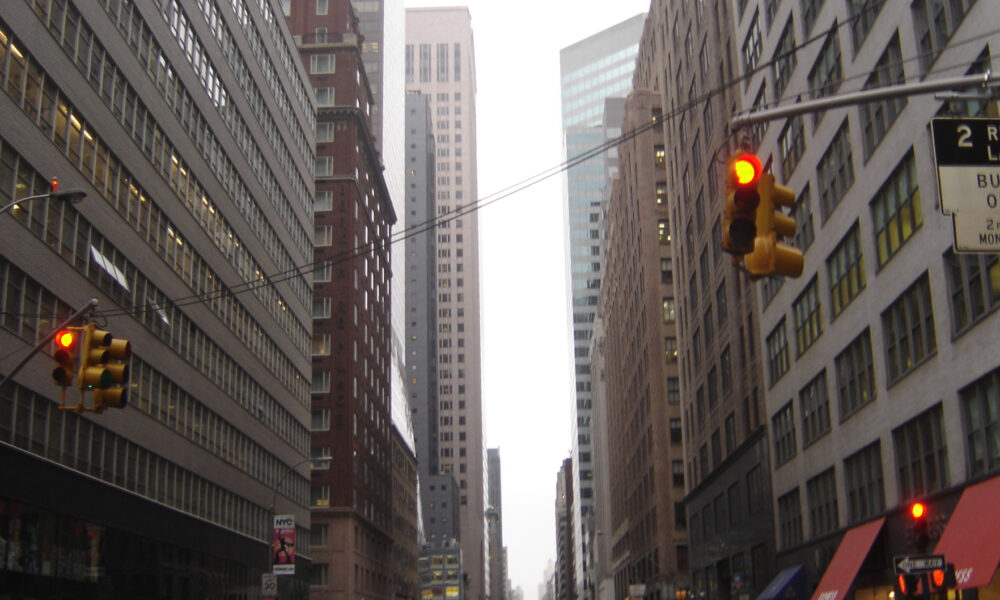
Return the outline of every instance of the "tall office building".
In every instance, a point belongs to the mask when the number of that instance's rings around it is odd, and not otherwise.
[[[738,87],[731,84],[738,70],[731,3],[674,3],[656,0],[645,32],[636,71],[636,85],[661,91],[665,121],[662,158],[666,168],[658,183],[669,207],[660,225],[670,234],[674,253],[668,267],[673,279],[680,371],[667,382],[682,403],[686,464],[676,464],[675,476],[685,484],[687,495],[684,501],[688,522],[692,592],[742,600],[761,594],[774,572],[774,559],[766,421],[764,417],[760,354],[756,348],[759,332],[754,285],[721,249],[722,213],[726,193],[723,164],[736,145],[725,123],[739,102]]]
[[[553,600],[578,600],[575,578],[574,555],[575,550],[572,531],[574,490],[574,478],[571,458],[565,458],[557,475],[555,507],[556,541],[556,556],[555,571],[553,575]]]
[[[762,311],[757,350],[765,364],[766,415],[769,420],[779,566],[804,566],[806,585],[820,597],[860,597],[890,586],[891,556],[926,551],[945,555],[959,573],[959,589],[978,589],[979,597],[997,593],[997,549],[973,548],[968,542],[993,536],[983,531],[997,523],[1000,458],[995,442],[1000,380],[996,333],[1000,324],[1000,254],[986,235],[987,220],[973,218],[987,198],[947,194],[938,192],[930,120],[936,117],[998,117],[998,102],[981,97],[947,102],[925,93],[775,120],[756,129],[758,155],[797,196],[794,214],[798,227],[794,241],[806,256],[802,277],[757,284]],[[927,81],[995,70],[1000,39],[995,2],[969,1],[798,2],[789,0],[776,3],[748,2],[736,16],[742,59],[742,107],[811,99],[911,81]],[[908,503],[923,498],[931,518],[926,545],[908,533]],[[971,144],[983,144],[988,134],[966,119]],[[955,244],[977,246],[980,253],[956,253]],[[954,135],[965,131],[954,121],[945,130]],[[792,53],[786,52],[812,37],[818,40]],[[952,216],[953,202],[967,202]],[[938,140],[937,153],[952,151]]]
[[[487,452],[488,492],[487,517],[489,536],[489,555],[491,579],[490,596],[492,600],[506,600],[508,583],[507,578],[507,554],[503,542],[503,521],[501,475],[501,464],[499,448],[489,448]]]
[[[272,515],[294,515],[297,545],[294,576],[280,576],[282,597],[305,598],[309,568],[309,432],[312,277],[299,270],[313,261],[312,227],[315,106],[289,32],[269,2],[179,2],[5,2],[0,5],[0,79],[2,83],[0,138],[0,291],[3,297],[3,371],[9,375],[18,359],[92,297],[99,301],[96,311],[84,316],[132,345],[126,405],[99,413],[58,410],[80,401],[79,389],[54,387],[48,345],[0,388],[0,539],[0,590],[13,597],[179,597],[240,595],[259,588],[262,572],[271,570]],[[76,205],[48,195],[50,178],[58,176],[60,189],[81,188],[87,197]],[[86,392],[84,402],[91,408],[95,393]]]
[[[606,415],[606,427],[600,427],[601,437],[607,440],[608,463],[617,466],[607,474],[611,519],[601,539],[612,547],[610,573],[614,581],[614,597],[641,596],[657,599],[674,598],[679,590],[688,590],[688,551],[685,513],[683,508],[684,484],[680,394],[670,388],[679,373],[676,337],[676,313],[672,270],[665,268],[673,257],[666,217],[668,213],[667,198],[656,191],[664,173],[660,95],[654,91],[637,89],[626,98],[622,128],[631,134],[617,145],[619,167],[613,178],[604,220],[604,268],[600,302],[601,348],[597,357],[599,414]],[[645,591],[637,595],[630,586],[643,585]]]
[[[316,544],[310,595],[318,599],[331,594],[356,595],[387,599],[395,596],[393,463],[394,449],[391,396],[390,235],[396,216],[383,178],[381,160],[372,136],[370,118],[373,98],[360,55],[358,21],[348,0],[322,2],[296,0],[283,7],[317,98],[315,247],[314,260],[318,266],[313,306],[312,456],[333,458],[325,469],[314,471],[312,486],[312,539]]]
[[[569,301],[571,305],[576,390],[572,410],[573,435],[572,462],[576,483],[572,488],[575,495],[572,534],[577,548],[575,570],[581,600],[587,600],[593,585],[589,572],[592,559],[587,540],[594,537],[592,518],[594,505],[593,482],[592,404],[589,347],[600,290],[601,269],[598,225],[602,197],[608,182],[609,169],[614,169],[613,153],[596,155],[567,170],[566,208],[569,236],[568,256],[570,279]],[[565,48],[560,51],[562,118],[566,159],[570,160],[604,144],[602,127],[606,97],[625,97],[632,88],[632,75],[645,15],[636,16]]]
[[[488,595],[485,458],[481,385],[480,314],[478,231],[476,156],[475,66],[471,16],[466,7],[408,9],[406,13],[405,75],[407,91],[418,91],[427,96],[431,109],[436,148],[435,246],[436,278],[433,290],[437,309],[434,325],[437,342],[436,360],[438,429],[438,473],[453,476],[458,485],[461,548],[464,574],[469,575],[463,596],[472,600],[482,600]]]

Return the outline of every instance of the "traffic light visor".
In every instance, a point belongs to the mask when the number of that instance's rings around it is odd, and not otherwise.
[[[76,335],[73,331],[64,330],[57,333],[55,339],[56,343],[59,348],[67,349],[72,348],[76,341]]]
[[[919,502],[915,502],[911,507],[911,516],[916,519],[921,519],[924,517],[926,510],[925,504]]]
[[[735,183],[740,186],[746,186],[753,185],[760,176],[762,169],[761,161],[754,155],[750,154],[743,154],[736,158],[732,167],[732,172]]]

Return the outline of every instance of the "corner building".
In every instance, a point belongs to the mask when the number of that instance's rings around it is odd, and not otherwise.
[[[0,335],[4,347],[24,353],[93,296],[100,304],[89,318],[133,345],[126,407],[98,414],[58,411],[61,391],[52,384],[48,346],[0,389],[0,538],[0,590],[15,597],[254,597],[271,562],[272,513],[293,514],[297,525],[296,575],[281,577],[282,597],[305,598],[309,566],[308,493],[311,277],[298,270],[312,261],[314,101],[287,30],[268,2],[184,2],[5,2],[0,5],[0,206],[0,290],[5,308]],[[87,198],[73,205],[45,196],[50,178],[58,176],[61,189],[81,188]],[[75,404],[79,390],[68,388],[67,400]]]
[[[762,315],[758,349],[764,362],[767,417],[769,421],[779,567],[802,567],[807,589],[817,586],[813,598],[889,592],[892,556],[935,552],[956,565],[961,593],[988,597],[1000,591],[995,575],[1000,549],[976,542],[992,538],[1000,519],[995,499],[1000,483],[1000,456],[994,443],[1000,396],[1000,362],[996,334],[1000,321],[1000,265],[995,247],[971,254],[955,252],[954,215],[944,213],[937,181],[929,121],[936,117],[998,117],[997,100],[942,101],[930,93],[849,106],[774,121],[757,129],[758,155],[795,194],[796,243],[806,256],[803,276],[783,281],[772,278],[758,285]],[[995,3],[964,0],[942,4],[924,1],[887,0],[878,2],[748,2],[736,16],[742,59],[742,107],[779,103],[795,98],[812,99],[912,81],[930,81],[995,69],[999,43]],[[918,498],[927,504],[930,522],[928,543],[921,548],[909,530],[907,506]],[[784,52],[815,36],[818,40],[789,55]],[[864,558],[856,567],[844,567],[846,557]]]
[[[332,457],[331,463],[315,465],[310,498],[315,559],[310,581],[310,598],[366,597],[388,599],[395,597],[398,585],[394,553],[394,492],[405,498],[405,490],[394,490],[393,465],[404,470],[396,479],[405,480],[405,460],[394,458],[392,409],[390,399],[391,355],[391,292],[390,233],[396,218],[382,174],[382,165],[371,128],[372,95],[362,61],[357,17],[348,0],[317,2],[303,0],[286,4],[286,18],[299,43],[302,64],[307,68],[317,101],[316,147],[315,280],[313,303],[312,457]]]
[[[435,334],[437,338],[436,377],[438,474],[452,476],[458,487],[458,505],[462,571],[468,578],[463,588],[464,599],[482,600],[489,594],[486,507],[486,452],[484,444],[481,384],[480,311],[478,235],[476,137],[476,77],[471,16],[467,7],[406,9],[405,75],[407,92],[419,92],[428,98],[435,137],[436,169],[434,209],[436,278],[432,293],[436,295]],[[428,485],[449,485],[445,476]],[[450,541],[438,538],[434,547],[442,548]]]

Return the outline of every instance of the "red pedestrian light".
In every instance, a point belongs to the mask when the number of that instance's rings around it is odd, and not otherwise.
[[[920,502],[915,502],[911,507],[911,516],[915,519],[922,519],[926,512],[926,508],[924,504]]]

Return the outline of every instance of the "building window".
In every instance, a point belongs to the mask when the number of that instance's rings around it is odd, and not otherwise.
[[[335,72],[335,54],[318,54],[310,56],[310,74],[327,74]]]
[[[313,341],[312,356],[325,356],[330,354],[331,344],[331,339],[330,334],[316,332],[313,336]]]
[[[977,0],[952,0],[946,4],[936,0],[915,0],[911,6],[914,22],[914,27],[918,43],[918,55],[921,60],[922,72],[927,73],[945,46],[949,38],[958,27],[970,7]]]
[[[437,82],[447,82],[449,73],[449,48],[447,43],[439,43],[437,46]]]
[[[330,429],[330,410],[325,408],[313,408],[311,411],[311,425],[310,429],[313,431],[325,431]]]
[[[893,435],[901,503],[945,488],[949,485],[947,449],[943,428],[943,417],[942,404],[938,404],[893,431]]]
[[[431,82],[431,44],[420,44],[420,83]]]
[[[313,374],[311,388],[311,393],[328,393],[330,390],[330,372],[314,369]]]
[[[744,72],[745,77],[744,81],[748,84],[751,77],[757,66],[762,49],[762,39],[759,21],[759,10],[753,16],[751,25],[744,42],[742,48]]]
[[[328,14],[328,0],[316,0],[316,15],[324,15]]]
[[[802,14],[803,30],[807,38],[826,0],[801,0],[802,8]]]
[[[813,539],[839,529],[839,519],[835,475],[835,471],[833,467],[807,481],[807,499],[809,506],[810,528],[810,534]]]
[[[313,461],[310,465],[311,470],[326,470],[330,469],[331,450],[330,446],[312,446],[310,456]]]
[[[790,400],[786,405],[777,412],[772,419],[775,450],[775,463],[776,467],[782,465],[790,460],[796,455],[797,451],[796,436],[794,422],[794,413],[793,404]]]
[[[328,485],[313,485],[311,487],[310,506],[315,507],[330,507],[330,491]]]
[[[656,205],[661,206],[666,204],[667,191],[666,188],[666,182],[657,182],[655,190],[656,192]]]
[[[316,226],[314,229],[314,245],[317,247],[328,246],[332,244],[332,233],[333,229],[332,226],[326,225],[322,226]]]
[[[683,442],[683,433],[681,419],[677,418],[672,418],[669,420],[670,434],[670,440],[671,444],[679,444]],[[683,466],[681,466],[681,471],[683,474]]]
[[[675,377],[667,377],[667,399],[669,404],[678,404],[680,401],[679,378]]]
[[[460,43],[453,43],[453,62],[454,76],[453,78],[454,82],[461,82],[461,47]],[[460,93],[455,93],[455,100],[460,102]]]
[[[782,167],[782,174],[786,181],[790,179],[805,150],[805,137],[803,119],[800,114],[789,119],[779,139],[779,151]]]
[[[833,95],[842,80],[841,52],[839,40],[839,29],[835,21],[808,75],[807,79],[813,98],[820,98]],[[822,119],[824,113],[815,113],[814,124],[819,123]]]
[[[330,142],[334,141],[334,128],[332,122],[318,122],[316,126],[316,142],[319,143]]]
[[[315,162],[315,176],[319,177],[326,176],[331,176],[333,173],[333,156],[317,156]]]
[[[1000,369],[996,369],[959,391],[959,394],[965,423],[967,460],[970,477],[976,477],[995,470],[1000,464],[1000,424]]]
[[[902,160],[870,204],[879,266],[883,266],[922,225],[922,210],[913,152],[911,150]]]
[[[865,275],[860,243],[859,227],[856,222],[827,259],[828,276],[830,284],[831,302],[831,311],[834,318],[840,314],[844,309],[865,287]]]
[[[677,342],[676,337],[664,337],[665,357],[668,362],[673,362],[677,360]]]
[[[665,166],[665,150],[664,146],[660,145],[656,145],[654,148],[654,155],[655,163],[659,166]]]
[[[780,537],[780,544],[779,549],[789,549],[803,542],[803,538],[800,497],[798,486],[796,488],[778,498],[778,513]]]
[[[864,406],[875,399],[874,369],[871,345],[870,330],[866,329],[849,344],[847,348],[836,357],[837,380],[840,416],[842,421]]]
[[[309,586],[325,586],[329,584],[328,575],[329,565],[326,563],[314,563],[310,566],[309,581]]]
[[[849,21],[851,24],[852,38],[855,52],[862,46],[878,15],[882,7],[885,3],[885,0],[848,0],[848,7]]]
[[[669,223],[667,219],[659,219],[657,225],[658,240],[662,244],[669,244],[671,240],[670,232],[669,227]]]
[[[839,204],[854,181],[854,175],[852,153],[849,132],[848,120],[846,118],[819,162],[817,168],[817,183],[820,191],[821,215],[825,222]]]
[[[783,318],[767,337],[769,381],[771,387],[789,370],[789,357],[786,333],[785,330],[785,319]]]
[[[799,391],[800,410],[802,419],[803,439],[803,447],[807,446],[823,436],[831,430],[831,424],[827,386],[826,373],[825,369],[811,381]]]
[[[310,532],[310,548],[315,548],[326,547],[329,542],[329,524],[324,524],[315,523],[311,525]]]
[[[663,308],[664,322],[674,322],[676,319],[676,315],[675,302],[673,298],[662,298]]]
[[[822,334],[822,328],[818,286],[818,277],[814,277],[797,299],[793,302],[794,322],[796,332],[797,350],[797,356],[801,356]]]
[[[806,185],[802,192],[797,199],[790,216],[796,221],[796,229],[793,240],[793,245],[804,253],[811,245],[815,236],[814,232],[811,205],[811,195],[809,185]]]
[[[846,487],[846,496],[848,503],[848,516],[849,524],[853,524],[882,513],[885,509],[885,503],[880,441],[877,441],[844,460]]]
[[[723,394],[727,394],[732,388],[732,377],[731,356],[730,347],[727,345],[720,355],[720,363],[721,383]]]
[[[1000,304],[1000,254],[971,254],[957,255],[950,248],[944,258],[948,281],[953,332],[957,335],[967,330]]]
[[[661,284],[672,284],[673,281],[672,258],[660,258],[661,274]]]
[[[797,63],[797,56],[793,25],[793,20],[789,18],[779,39],[778,46],[774,53],[774,81],[776,98],[780,99],[785,89]],[[783,171],[786,179],[791,171]],[[800,122],[802,117],[796,117]]]
[[[898,97],[875,102],[860,104],[860,116],[865,155],[868,159],[906,105],[906,97]],[[891,40],[865,83],[864,90],[905,83],[905,77],[898,33]]]
[[[891,305],[882,314],[882,320],[887,369],[887,382],[890,386],[912,370],[921,362],[936,350],[936,339],[930,293],[929,279],[926,272],[913,284]]]
[[[684,469],[682,460],[673,460],[672,465],[673,483],[674,487],[684,487]]]
[[[326,107],[335,105],[335,92],[334,87],[318,87],[314,89],[317,102],[317,107]]]

